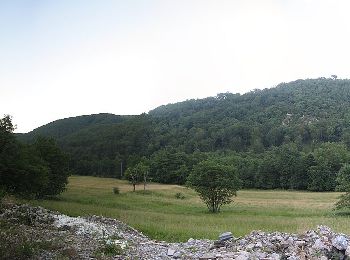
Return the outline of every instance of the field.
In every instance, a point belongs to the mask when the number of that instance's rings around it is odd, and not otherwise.
[[[119,219],[155,239],[170,241],[185,241],[191,238],[206,238],[215,239],[221,232],[230,231],[237,237],[247,234],[254,230],[291,232],[297,233],[314,228],[318,225],[328,225],[336,231],[350,234],[350,218],[346,216],[336,216],[332,211],[333,205],[340,193],[325,193],[282,191],[267,191],[245,190],[240,191],[232,204],[223,207],[221,213],[217,214],[208,213],[206,208],[194,191],[184,187],[172,185],[149,184],[143,193],[143,185],[137,186],[137,192],[132,192],[132,186],[125,181],[105,178],[71,176],[69,180],[68,189],[56,200],[29,201],[34,205],[40,205],[50,209],[58,211],[71,216],[100,215]],[[119,187],[121,194],[113,194],[113,187]],[[185,199],[178,199],[174,196],[179,192],[184,195]]]

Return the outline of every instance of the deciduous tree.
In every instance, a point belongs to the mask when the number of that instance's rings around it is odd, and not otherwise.
[[[133,186],[133,191],[137,190],[136,189],[136,185],[142,182],[144,182],[144,190],[146,185],[149,168],[144,162],[140,162],[135,165],[136,166],[130,167],[128,168],[125,173],[125,177]]]
[[[188,184],[196,191],[207,206],[210,212],[219,212],[222,205],[230,203],[232,201],[232,197],[237,194],[236,193],[240,186],[240,181],[237,174],[236,169],[232,167],[219,164],[212,160],[206,160],[196,165],[191,173],[188,178]]]
[[[346,208],[350,210],[350,166],[349,164],[345,164],[340,170],[337,177],[337,183],[336,190],[346,192],[346,193],[340,196],[339,201],[337,201],[335,206],[337,210]]]
[[[68,175],[67,164],[67,159],[52,139],[42,138],[37,139],[33,145],[25,145],[18,142],[13,133],[14,127],[10,116],[6,116],[0,120],[0,189],[16,196],[39,198],[47,196],[53,196],[57,195],[63,191],[67,182]]]

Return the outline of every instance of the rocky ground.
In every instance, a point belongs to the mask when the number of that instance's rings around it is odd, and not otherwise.
[[[254,231],[245,237],[235,238],[229,233],[224,234],[216,241],[203,239],[199,240],[190,238],[186,243],[170,243],[152,240],[138,231],[117,220],[98,216],[80,217],[71,217],[39,207],[33,207],[26,205],[7,204],[0,212],[0,259],[177,259],[288,259],[292,260],[299,259],[350,259],[350,237],[344,234],[337,234],[325,226],[320,226],[315,230],[311,230],[301,234],[290,234],[277,232],[267,233],[260,231]]]

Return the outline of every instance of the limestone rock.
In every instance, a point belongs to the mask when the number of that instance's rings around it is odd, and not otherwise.
[[[233,236],[231,232],[224,232],[226,233],[222,233],[219,237],[219,241],[225,241],[233,238]]]
[[[42,250],[33,258],[38,259],[57,259],[62,252],[71,255],[76,259],[93,259],[102,242],[109,245],[118,245],[122,251],[113,257],[113,259],[183,259],[201,259],[205,260],[216,259],[233,259],[244,260],[255,259],[274,260],[285,259],[296,260],[317,259],[326,260],[330,257],[339,255],[343,259],[350,258],[350,239],[348,235],[336,233],[326,226],[320,226],[315,230],[310,230],[302,234],[292,234],[279,232],[267,233],[260,231],[253,231],[248,235],[234,240],[231,232],[226,232],[220,235],[221,240],[216,241],[205,239],[197,239],[191,238],[185,243],[171,243],[153,240],[143,234],[120,221],[99,216],[79,217],[71,217],[44,209],[27,205],[12,205],[0,214],[0,221],[5,222],[23,230],[23,236],[39,237],[42,242],[59,237],[60,244],[56,252]],[[24,225],[19,220],[24,217],[33,221]]]
[[[346,250],[348,246],[348,242],[346,238],[344,237],[345,236],[340,235],[336,236],[336,237],[332,239],[332,245],[339,250],[342,250],[340,251]]]
[[[169,248],[167,252],[167,256],[173,256],[175,254],[175,250],[170,248]]]
[[[178,251],[174,253],[173,258],[177,259],[180,258],[181,258],[182,254],[182,253]]]
[[[215,255],[213,254],[208,253],[203,255],[198,259],[202,260],[205,260],[216,259]]]
[[[345,255],[350,258],[350,245],[348,245],[346,251],[345,250]]]

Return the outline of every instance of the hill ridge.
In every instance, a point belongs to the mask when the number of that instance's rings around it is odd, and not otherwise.
[[[189,100],[157,107],[146,114],[127,116],[108,115],[106,120],[92,120],[90,124],[81,126],[80,117],[70,119],[75,131],[69,131],[69,124],[64,125],[63,130],[70,133],[65,135],[54,133],[57,129],[54,124],[49,124],[37,131],[18,137],[28,141],[38,133],[56,138],[59,145],[70,155],[72,172],[83,175],[109,176],[120,177],[123,171],[145,158],[149,160],[152,178],[159,182],[183,183],[195,163],[206,158],[214,158],[226,164],[232,164],[239,168],[244,187],[257,188],[281,188],[331,190],[335,187],[335,177],[336,173],[349,156],[350,138],[350,79],[319,78],[315,79],[298,80],[287,83],[280,83],[276,87],[262,90],[254,90],[244,94],[221,93],[213,97]],[[338,154],[340,160],[329,164],[329,186],[325,184],[312,184],[309,170],[322,160],[317,158],[326,151]],[[301,166],[288,173],[286,177],[280,176],[284,170],[274,159],[288,153],[292,154]],[[286,154],[284,160],[290,158]],[[270,165],[276,165],[275,169]]]

